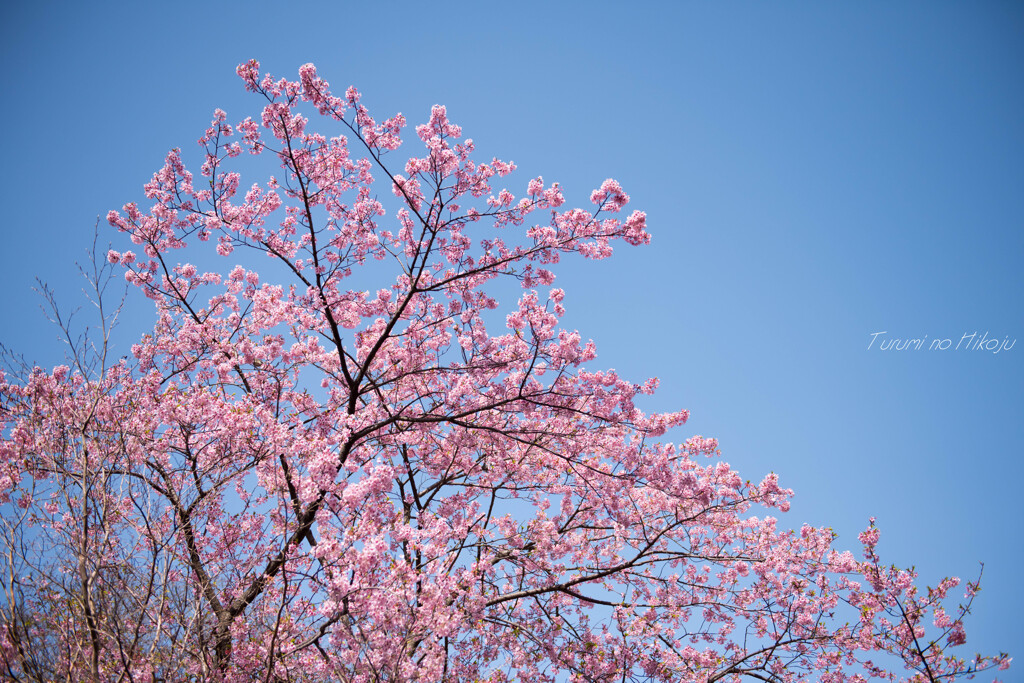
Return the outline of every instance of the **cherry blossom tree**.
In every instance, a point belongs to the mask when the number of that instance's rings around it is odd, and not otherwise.
[[[786,530],[772,514],[788,510],[790,494],[772,473],[753,483],[719,460],[716,440],[695,435],[679,445],[658,440],[687,420],[687,411],[645,415],[634,402],[655,389],[594,368],[595,345],[561,325],[564,291],[552,286],[561,257],[607,258],[616,242],[648,243],[645,213],[625,210],[630,197],[611,179],[591,193],[589,209],[566,209],[560,185],[530,179],[521,197],[492,185],[515,165],[474,158],[474,145],[437,105],[417,131],[418,151],[396,162],[406,118],[373,119],[355,87],[336,97],[310,64],[293,81],[272,79],[251,60],[237,74],[262,104],[261,115],[230,125],[220,109],[199,141],[203,153],[198,179],[175,149],[144,189],[149,208],[130,203],[107,217],[135,246],[107,254],[92,276],[101,303],[104,278],[115,270],[156,303],[156,325],[117,363],[107,359],[109,310],[97,344],[73,344],[70,363],[48,371],[11,365],[0,377],[0,495],[3,504],[0,585],[0,676],[16,681],[781,681],[946,680],[1009,664],[1007,655],[957,657],[976,581],[956,605],[956,578],[921,590],[913,572],[885,566],[876,553],[878,529],[861,534],[862,556],[835,550],[830,529]],[[262,164],[277,174],[244,189],[240,171]],[[496,297],[510,282],[522,291],[502,317]]]

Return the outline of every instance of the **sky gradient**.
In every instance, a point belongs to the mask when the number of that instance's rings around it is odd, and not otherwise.
[[[561,183],[569,204],[582,205],[605,177],[616,177],[647,217],[653,243],[598,263],[569,260],[555,274],[567,294],[565,324],[598,343],[599,363],[637,381],[658,375],[662,387],[644,409],[692,411],[686,433],[718,437],[725,459],[751,480],[775,470],[797,496],[782,525],[797,528],[804,522],[836,528],[840,548],[852,548],[870,516],[879,518],[883,560],[916,567],[930,586],[949,573],[972,579],[984,561],[983,589],[968,624],[968,651],[1024,653],[1022,450],[1024,439],[1024,339],[1002,352],[965,349],[964,334],[1010,342],[1024,335],[1024,5],[1009,2],[806,4],[700,3],[517,3],[514,10],[478,3],[391,3],[381,12],[369,4],[305,3],[301,13],[277,3],[40,3],[6,3],[0,13],[3,91],[0,195],[5,211],[0,252],[0,341],[45,366],[58,363],[61,351],[31,289],[38,275],[72,308],[78,300],[74,266],[90,243],[96,218],[135,199],[172,146],[196,166],[198,138],[219,106],[232,122],[258,113],[258,100],[244,92],[234,67],[253,57],[270,73],[295,79],[299,65],[312,61],[337,93],[355,83],[378,121],[400,110],[413,126],[428,119],[431,104],[442,103],[482,152],[518,163],[508,187],[519,196],[532,176]],[[131,303],[121,329],[127,340],[145,333],[154,318],[146,303]],[[883,340],[925,338],[921,349],[881,350]],[[102,240],[124,245],[101,219]]]

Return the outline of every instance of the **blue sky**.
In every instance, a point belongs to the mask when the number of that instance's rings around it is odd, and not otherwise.
[[[533,175],[561,183],[570,202],[581,204],[605,177],[617,178],[647,215],[654,242],[599,263],[568,262],[557,276],[567,293],[567,324],[598,343],[600,364],[632,378],[661,377],[661,391],[645,408],[692,410],[688,432],[719,437],[724,458],[752,480],[773,469],[797,494],[787,525],[832,525],[851,549],[870,515],[880,522],[885,559],[916,567],[931,585],[948,572],[970,577],[984,560],[985,581],[968,628],[968,650],[1024,652],[1024,593],[1017,575],[1024,556],[1024,514],[1021,502],[1024,389],[1024,339],[1008,351],[927,350],[932,341],[979,333],[1003,340],[1024,337],[1024,5],[1009,2],[785,3],[517,3],[514,7],[475,3],[305,4],[299,13],[280,3],[6,3],[0,11],[3,92],[0,195],[5,212],[0,253],[0,340],[45,365],[57,363],[60,351],[30,289],[38,275],[71,305],[78,289],[73,265],[89,244],[95,218],[134,199],[172,146],[190,153],[216,106],[236,121],[257,111],[233,72],[237,64],[255,56],[272,73],[293,77],[310,60],[337,91],[355,83],[379,119],[401,110],[413,124],[426,120],[431,104],[442,103],[481,150],[518,163],[511,189],[519,194]],[[872,333],[887,338],[928,338],[921,351],[868,349]],[[153,316],[140,304],[123,324],[132,337],[144,332]]]

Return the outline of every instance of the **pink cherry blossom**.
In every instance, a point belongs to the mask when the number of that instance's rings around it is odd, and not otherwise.
[[[651,238],[643,211],[619,217],[630,196],[610,178],[591,193],[591,208],[563,208],[570,190],[538,178],[501,187],[516,165],[497,159],[481,160],[443,105],[434,106],[399,160],[406,119],[400,114],[375,119],[354,86],[337,98],[312,64],[300,66],[298,80],[273,78],[253,59],[236,70],[259,104],[235,125],[218,109],[194,156],[174,149],[143,189],[147,204],[127,203],[107,221],[135,251],[109,250],[104,263],[154,302],[155,323],[119,362],[106,346],[80,347],[67,366],[0,373],[0,502],[3,512],[0,624],[0,669],[9,680],[128,681],[702,681],[940,681],[1010,666],[1008,655],[961,657],[966,616],[980,584],[949,579],[922,589],[913,571],[883,564],[874,520],[859,537],[863,558],[838,547],[833,531],[783,520],[793,494],[774,472],[749,481],[721,460],[718,440],[698,435],[673,443],[663,438],[684,428],[688,410],[647,414],[636,403],[657,388],[656,379],[636,382],[596,367],[597,345],[563,323],[569,299],[555,283],[562,257],[608,258],[617,245],[645,245]],[[503,281],[517,284],[522,294],[498,305]],[[252,183],[251,167],[270,161],[266,181]]]

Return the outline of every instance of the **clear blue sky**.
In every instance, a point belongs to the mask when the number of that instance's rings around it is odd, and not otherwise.
[[[597,264],[572,261],[560,273],[571,325],[597,342],[601,364],[636,380],[659,375],[663,387],[648,409],[691,409],[690,432],[719,437],[726,460],[752,479],[774,469],[798,493],[787,524],[833,525],[848,548],[871,515],[878,517],[886,559],[916,567],[932,585],[947,572],[969,576],[985,561],[985,582],[968,629],[968,648],[1024,655],[1022,463],[1024,376],[1024,4],[1008,2],[764,3],[388,3],[382,11],[367,3],[243,3],[18,3],[0,8],[3,246],[0,250],[0,340],[49,366],[60,353],[30,289],[37,274],[74,302],[74,262],[88,245],[95,218],[134,199],[172,146],[190,153],[217,106],[235,121],[256,111],[234,73],[235,65],[255,56],[272,73],[293,77],[310,60],[338,91],[353,82],[380,118],[400,110],[416,124],[439,102],[485,152],[518,162],[513,192],[537,174],[562,184],[571,203],[582,203],[605,177],[616,177],[648,216],[654,243]],[[1019,342],[1005,352],[868,350],[873,332],[887,337],[960,340],[972,332]],[[134,336],[145,331],[152,313],[138,306],[125,324]]]

